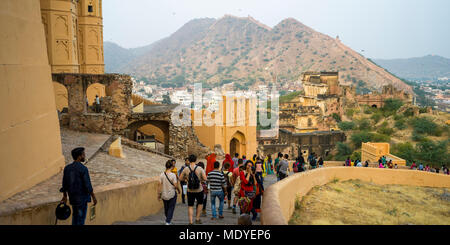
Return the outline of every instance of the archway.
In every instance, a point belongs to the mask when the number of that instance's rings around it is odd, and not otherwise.
[[[375,108],[377,108],[377,106],[378,105],[374,104],[370,107]]]
[[[63,85],[57,82],[53,82],[54,94],[55,98],[56,108],[59,112],[61,112],[65,109],[63,108],[68,108],[68,92],[67,88]]]
[[[169,137],[169,123],[164,121],[158,121],[141,121],[133,123],[128,126],[128,133],[127,137],[131,140],[135,141],[152,149],[169,154],[169,145],[170,141]]]
[[[230,142],[230,155],[233,156],[234,156],[236,152],[237,153],[240,155],[241,155],[240,148],[240,142],[235,138],[233,138]]]
[[[239,155],[246,155],[246,147],[245,143],[246,141],[245,136],[242,132],[238,131],[231,137],[229,144],[229,149],[230,153],[232,156],[236,153],[239,153]]]
[[[87,111],[89,112],[93,112],[94,110],[93,105],[94,107],[96,97],[97,95],[100,99],[101,98],[106,96],[106,92],[105,85],[98,83],[93,83],[87,88],[86,92],[87,102],[89,106]],[[90,109],[91,107],[92,109],[92,110]]]

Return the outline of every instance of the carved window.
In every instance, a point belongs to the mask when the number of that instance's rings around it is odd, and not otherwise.
[[[92,5],[88,5],[88,11],[89,13],[93,13],[94,12],[93,7]]]

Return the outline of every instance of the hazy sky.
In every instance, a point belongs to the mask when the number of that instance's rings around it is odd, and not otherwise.
[[[402,58],[417,57],[432,54],[439,55],[450,58],[450,0],[219,0],[103,0],[104,32],[104,40],[114,42],[123,47],[130,48],[147,45],[170,35],[187,22],[195,18],[219,18],[226,14],[230,14],[238,16],[251,16],[263,23],[272,27],[286,18],[291,17],[316,30],[332,37],[339,35],[343,43],[366,56],[372,58]]]

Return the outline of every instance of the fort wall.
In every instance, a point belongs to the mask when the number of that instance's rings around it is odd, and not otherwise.
[[[381,185],[395,184],[402,185],[450,188],[450,176],[441,174],[420,171],[371,168],[353,167],[331,167],[329,168],[321,168],[305,172],[295,174],[276,183],[265,190],[262,206],[261,224],[266,225],[287,225],[289,220],[295,209],[295,203],[297,199],[301,199],[304,196],[314,187],[324,185],[335,179],[342,181],[357,179],[370,182]]]

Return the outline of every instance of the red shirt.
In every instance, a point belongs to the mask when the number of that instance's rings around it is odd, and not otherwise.
[[[243,194],[243,191],[253,191],[254,188],[253,185],[248,185],[249,183],[246,178],[245,175],[244,171],[242,171],[240,172],[241,186],[241,191]],[[252,178],[251,176],[250,178]]]

